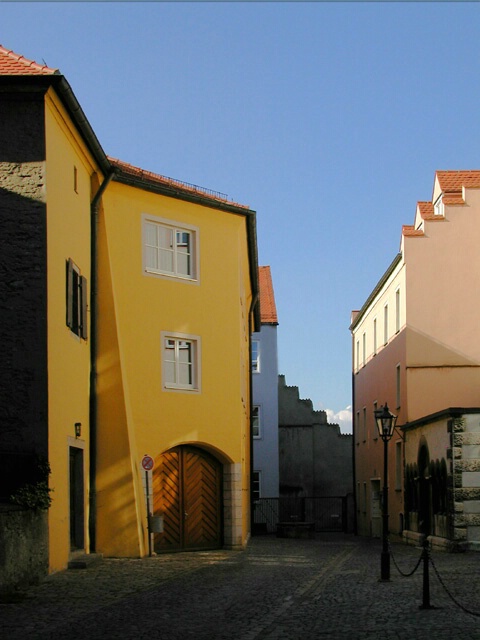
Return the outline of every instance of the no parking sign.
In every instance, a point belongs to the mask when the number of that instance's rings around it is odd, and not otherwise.
[[[148,455],[144,455],[142,459],[142,466],[145,471],[150,471],[153,469],[154,465],[154,461],[152,457]]]

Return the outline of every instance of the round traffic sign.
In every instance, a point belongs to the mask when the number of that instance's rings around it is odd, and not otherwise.
[[[144,470],[149,471],[153,469],[154,465],[154,461],[152,457],[148,455],[145,455],[142,460],[142,466]]]

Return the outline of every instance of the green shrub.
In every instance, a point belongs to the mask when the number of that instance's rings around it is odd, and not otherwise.
[[[25,484],[14,492],[10,497],[11,502],[28,509],[35,510],[48,510],[51,504],[52,500],[50,493],[54,490],[48,487],[48,478],[51,472],[50,466],[47,460],[41,457],[36,457],[35,464],[34,475],[36,479],[35,482]]]

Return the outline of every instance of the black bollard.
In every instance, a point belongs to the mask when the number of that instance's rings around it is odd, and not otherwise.
[[[423,609],[433,609],[434,607],[430,603],[430,596],[429,573],[429,562],[428,547],[428,543],[425,536],[423,547],[422,555],[423,561],[423,600],[422,605],[418,608]]]

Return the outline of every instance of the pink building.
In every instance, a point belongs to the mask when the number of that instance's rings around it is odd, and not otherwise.
[[[401,534],[408,540],[416,540],[424,533],[434,545],[476,548],[480,543],[480,377],[480,342],[478,335],[480,268],[480,171],[438,171],[435,177],[431,202],[418,202],[413,225],[403,226],[399,252],[360,310],[352,313],[354,432],[354,450],[357,526],[359,535],[381,536],[381,489],[383,485],[383,442],[378,436],[373,411],[387,402],[390,410],[398,416],[397,429],[389,445],[389,522],[391,534]]]

